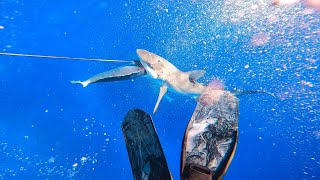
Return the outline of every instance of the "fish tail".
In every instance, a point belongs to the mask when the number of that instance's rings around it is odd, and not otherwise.
[[[85,87],[91,82],[87,81],[76,81],[72,80],[71,83],[74,84],[80,84],[84,87]]]

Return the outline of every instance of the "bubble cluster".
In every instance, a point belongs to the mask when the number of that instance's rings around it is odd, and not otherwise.
[[[194,66],[203,67],[207,70],[207,77],[215,76],[223,79],[230,86],[242,89],[247,88],[243,85],[248,83],[250,89],[258,89],[263,88],[278,95],[292,104],[294,111],[300,114],[301,109],[312,109],[313,118],[317,118],[319,97],[319,82],[317,78],[319,74],[319,33],[320,29],[318,12],[310,11],[308,6],[299,1],[289,5],[274,6],[269,0],[248,0],[244,1],[234,0],[226,0],[224,1],[190,1],[188,5],[181,1],[151,1],[147,9],[142,8],[137,13],[137,21],[147,26],[146,31],[137,34],[143,36],[148,33],[156,44],[158,50],[162,56],[168,59],[182,69],[194,69]],[[139,12],[147,13],[149,18],[144,21],[140,19]],[[156,35],[155,31],[162,35],[160,40]],[[239,80],[243,82],[238,86]]]
[[[212,76],[222,79],[226,85],[226,89],[262,89],[276,95],[281,100],[270,100],[269,104],[259,103],[264,99],[258,97],[252,98],[248,97],[254,105],[254,111],[263,112],[269,132],[276,136],[281,132],[281,138],[285,139],[287,146],[293,149],[297,158],[310,159],[311,154],[317,154],[311,157],[318,163],[320,157],[319,150],[312,148],[313,140],[318,137],[316,127],[319,126],[320,102],[319,60],[320,54],[319,46],[320,42],[320,33],[319,12],[315,1],[299,1],[241,0],[208,1],[204,0],[196,1],[157,1],[153,0],[147,3],[136,12],[131,12],[131,18],[135,16],[140,25],[145,31],[137,33],[137,37],[148,37],[155,52],[164,57],[181,69],[188,70],[203,67],[206,71],[206,84]],[[306,177],[318,177],[306,160],[302,166],[306,167],[300,174],[308,173]],[[148,13],[143,21],[141,13]],[[315,163],[316,168],[320,165]],[[133,24],[132,27],[139,26]]]
[[[320,135],[319,125],[320,103],[319,60],[320,54],[319,50],[320,38],[319,8],[316,0],[299,1],[295,0],[289,1],[279,0],[275,1],[265,0],[225,0],[219,1],[197,0],[169,0],[165,1],[149,0],[137,3],[129,1],[121,4],[126,10],[118,21],[124,24],[126,31],[135,32],[131,37],[141,46],[166,58],[180,69],[186,71],[197,69],[205,69],[207,73],[203,82],[207,83],[213,76],[223,80],[227,90],[245,89],[261,89],[275,94],[279,99],[275,99],[264,102],[264,97],[247,98],[255,106],[249,107],[254,111],[263,113],[265,128],[259,129],[260,134],[256,137],[261,141],[267,141],[265,133],[280,138],[290,147],[290,152],[282,152],[281,157],[287,158],[289,163],[295,160],[304,159],[298,171],[305,177],[319,178],[314,169],[320,167],[320,149],[313,144],[319,143]],[[81,118],[73,122],[73,134],[84,143],[76,153],[64,153],[53,151],[47,154],[35,153],[29,151],[26,147],[10,142],[4,142],[0,144],[1,156],[6,160],[0,162],[0,179],[8,179],[20,176],[29,175],[34,171],[41,178],[69,178],[80,177],[84,169],[95,170],[101,163],[106,164],[110,167],[117,163],[109,161],[111,153],[115,156],[125,148],[118,147],[121,143],[121,130],[112,127],[120,127],[119,123],[105,121],[91,117]],[[23,17],[19,10],[24,6],[22,1],[7,1],[13,3],[6,9],[17,9],[16,11],[4,12],[0,26],[0,31],[8,41],[0,43],[4,52],[11,48],[19,33],[17,19]],[[100,8],[108,9],[111,5],[107,2],[99,4]],[[46,114],[52,113],[52,109],[41,109]],[[33,141],[33,136],[25,135],[24,139]],[[239,120],[239,127],[248,122]],[[73,15],[82,12],[74,10]],[[4,82],[0,81],[0,88]],[[0,89],[0,98],[3,94]],[[127,97],[128,101],[133,99]]]
[[[24,177],[33,177],[37,176],[40,178],[57,178],[76,179],[81,177],[83,178],[89,176],[90,172],[102,165],[106,166],[107,165],[111,166],[112,162],[109,161],[108,154],[110,150],[112,153],[116,153],[120,150],[116,148],[109,149],[112,144],[116,144],[118,136],[110,135],[107,131],[106,125],[99,121],[95,120],[95,118],[86,118],[81,122],[74,122],[73,134],[84,144],[80,151],[72,153],[60,152],[56,148],[52,148],[49,153],[47,152],[37,152],[29,150],[26,144],[15,144],[11,142],[1,143],[0,146],[0,154],[3,159],[0,163],[0,179],[6,179]],[[34,137],[28,136],[28,141],[32,141]],[[31,128],[37,128],[36,126]],[[112,138],[112,142],[110,142]]]
[[[316,130],[318,131],[314,131],[313,133],[316,139],[320,139],[320,130]]]

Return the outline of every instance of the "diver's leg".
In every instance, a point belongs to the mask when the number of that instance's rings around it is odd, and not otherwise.
[[[150,115],[139,109],[134,109],[129,111],[126,115],[122,124],[122,131],[124,136],[129,157],[134,177],[134,179],[138,180],[145,179],[156,179],[171,180],[171,175],[169,171],[165,157],[159,140],[157,135]]]

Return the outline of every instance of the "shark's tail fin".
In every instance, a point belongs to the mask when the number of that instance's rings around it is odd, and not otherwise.
[[[259,93],[261,93],[266,94],[278,99],[278,97],[271,93],[263,90],[234,90],[236,91],[231,91],[231,93],[232,93],[237,97],[244,95]]]
[[[76,81],[72,80],[71,83],[74,84],[80,84],[84,87],[85,87],[91,82],[89,81]]]

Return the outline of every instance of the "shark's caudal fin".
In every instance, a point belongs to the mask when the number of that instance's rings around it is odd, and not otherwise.
[[[275,95],[269,92],[262,90],[238,90],[234,91],[231,91],[231,93],[232,93],[237,97],[244,95],[259,93],[261,93],[269,95],[275,98],[277,98]]]
[[[72,79],[71,83],[74,84],[80,84],[84,87],[85,87],[91,82],[87,81],[73,81]]]

